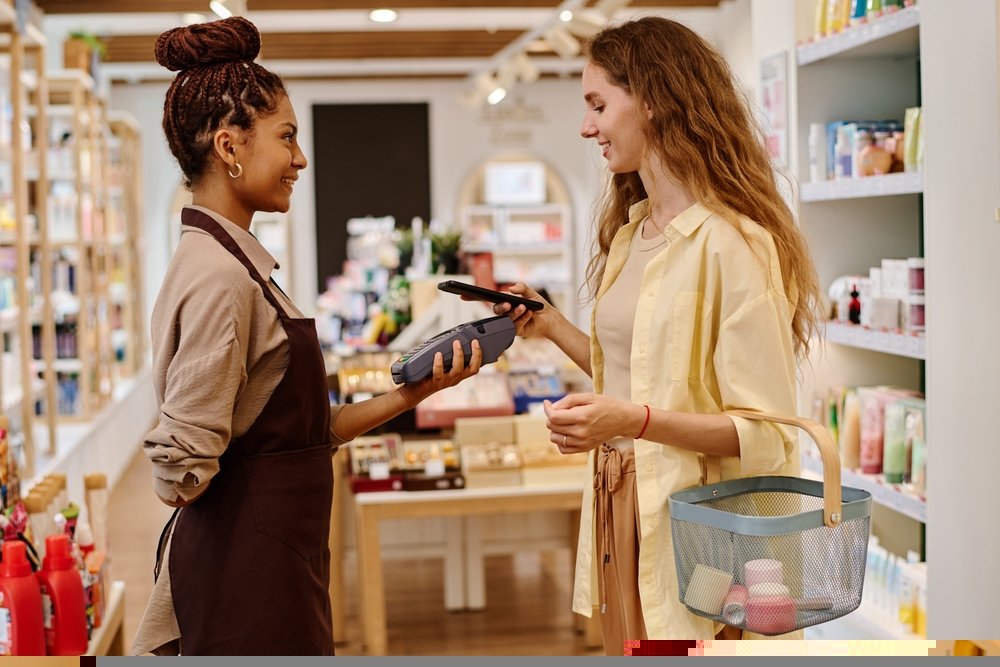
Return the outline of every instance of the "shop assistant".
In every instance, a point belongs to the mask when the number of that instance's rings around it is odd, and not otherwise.
[[[297,119],[281,78],[253,62],[260,50],[260,34],[248,20],[237,17],[168,31],[157,38],[156,61],[177,74],[166,96],[162,129],[194,200],[182,213],[183,234],[164,278],[152,317],[154,385],[160,409],[158,425],[145,437],[144,451],[153,464],[153,486],[160,500],[176,509],[158,548],[155,587],[132,647],[134,654],[235,655],[332,655],[329,534],[333,487],[332,455],[338,446],[411,408],[430,395],[478,372],[482,354],[476,342],[467,367],[458,342],[451,370],[445,374],[441,354],[436,355],[431,378],[357,404],[330,407],[325,366],[313,319],[305,319],[270,276],[277,263],[249,231],[254,211],[287,212],[295,184],[307,163],[297,141]]]

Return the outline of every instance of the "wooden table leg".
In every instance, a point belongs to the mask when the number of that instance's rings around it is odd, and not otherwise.
[[[341,644],[347,641],[345,630],[345,610],[343,568],[343,514],[346,477],[343,473],[347,454],[346,447],[342,447],[333,457],[334,483],[329,545],[331,556],[329,594],[331,603],[334,644]]]
[[[465,609],[466,605],[465,574],[463,550],[464,546],[464,522],[463,517],[458,516],[445,518],[446,540],[444,559],[444,586],[445,610],[450,611],[459,611]]]
[[[358,580],[361,607],[362,632],[367,655],[387,655],[387,631],[383,572],[381,554],[379,526],[380,522],[379,509],[373,506],[358,505],[357,520]]]
[[[486,600],[482,524],[482,516],[467,516],[466,522],[465,568],[466,584],[466,599],[467,607],[471,610],[483,610],[486,606]]]

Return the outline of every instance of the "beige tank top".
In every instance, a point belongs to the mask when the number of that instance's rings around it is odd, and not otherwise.
[[[631,381],[630,360],[634,323],[644,270],[653,257],[663,250],[668,242],[667,237],[661,233],[651,239],[642,239],[642,231],[648,218],[638,226],[631,243],[627,259],[619,275],[598,303],[595,321],[596,333],[604,355],[604,395],[627,402],[631,402]],[[608,443],[622,450],[633,447],[633,437],[618,437]]]

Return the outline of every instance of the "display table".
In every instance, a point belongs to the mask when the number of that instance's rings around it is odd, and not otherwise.
[[[510,487],[413,492],[399,491],[357,494],[354,499],[356,504],[356,541],[358,553],[358,582],[363,640],[368,655],[385,655],[387,651],[387,634],[385,600],[379,524],[382,519],[438,517],[448,518],[558,510],[579,514],[582,498],[582,487],[576,486]]]
[[[107,589],[108,598],[105,608],[105,613],[101,627],[95,629],[90,640],[86,656],[127,656],[124,640],[125,581],[115,581]]]

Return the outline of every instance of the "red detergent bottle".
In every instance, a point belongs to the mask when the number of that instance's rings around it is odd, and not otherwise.
[[[0,624],[7,626],[0,629],[0,654],[18,656],[46,656],[46,649],[43,619],[42,601],[39,584],[26,557],[26,545],[18,540],[10,540],[3,543],[0,567],[0,608]]]
[[[64,533],[46,537],[46,554],[43,560],[43,567],[36,575],[42,588],[42,598],[47,654],[51,656],[78,656],[86,653],[88,646],[84,591],[81,579],[69,547],[69,536]]]

